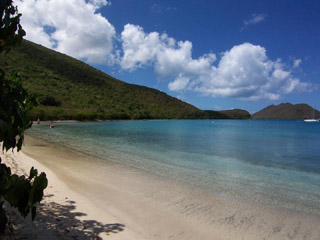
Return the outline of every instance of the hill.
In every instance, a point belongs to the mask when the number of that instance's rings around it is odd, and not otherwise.
[[[250,119],[251,117],[250,113],[248,111],[240,109],[234,109],[232,110],[225,110],[221,111],[205,110],[205,111],[209,116],[209,118],[216,119]]]
[[[312,118],[313,116],[313,108],[310,106],[306,104],[296,104],[294,105],[290,103],[281,103],[283,104],[275,105],[271,105],[265,108],[260,111],[253,114],[252,117],[254,119],[300,119]],[[320,112],[316,110],[315,111],[315,118],[319,118],[320,116]]]
[[[155,89],[123,82],[78,60],[29,41],[24,40],[21,45],[10,52],[10,54],[0,56],[0,63],[3,69],[8,73],[15,71],[19,72],[22,78],[24,86],[38,97],[40,104],[31,114],[32,119],[37,119],[38,117],[42,120],[55,119],[73,119],[82,120],[105,119],[196,119],[212,118],[213,115],[208,113],[180,100]]]

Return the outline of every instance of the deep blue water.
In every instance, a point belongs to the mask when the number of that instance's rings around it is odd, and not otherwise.
[[[34,136],[80,151],[87,152],[101,162],[107,160],[141,170],[154,175],[200,188],[207,191],[278,206],[316,214],[320,214],[320,123],[306,123],[302,121],[227,120],[155,120],[153,121],[126,121],[104,122],[68,123],[58,123],[54,129],[50,129],[47,125],[34,126],[29,133]]]

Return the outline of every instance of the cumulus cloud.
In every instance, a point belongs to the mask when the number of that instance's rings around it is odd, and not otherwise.
[[[186,75],[204,72],[208,70],[211,64],[215,61],[216,57],[214,54],[207,54],[197,59],[192,59],[192,43],[188,41],[181,41],[177,42],[175,39],[171,38],[166,34],[161,35],[155,31],[148,34],[144,32],[143,28],[136,25],[126,24],[121,35],[123,55],[120,62],[123,69],[131,70],[153,64],[157,73],[162,77],[168,77],[177,76],[182,72]]]
[[[190,80],[189,78],[185,77],[181,74],[172,82],[170,82],[168,86],[169,90],[173,91],[177,91],[184,90],[187,86]]]
[[[267,57],[265,48],[248,43],[245,43],[234,47],[230,50],[224,53],[217,67],[212,66],[212,70],[209,75],[200,76],[195,90],[201,92],[206,95],[210,95],[216,97],[231,97],[246,100],[261,100],[259,99],[275,100],[280,98],[282,94],[287,94],[296,91],[305,91],[310,87],[309,84],[301,82],[298,78],[293,77],[291,71],[285,69],[285,65],[280,62],[282,60],[272,61]]]
[[[293,76],[292,71],[283,64],[280,59],[273,61],[268,58],[266,53],[266,49],[260,46],[246,43],[232,47],[229,51],[224,52],[219,62],[215,65],[217,59],[216,55],[212,53],[204,55],[198,58],[192,58],[192,43],[188,41],[177,41],[165,34],[160,34],[156,32],[147,33],[139,26],[128,24],[125,27],[121,35],[123,51],[120,61],[122,68],[132,71],[145,66],[153,66],[154,70],[161,78],[170,80],[168,87],[170,91],[177,91],[190,90],[215,97],[228,97],[246,100],[258,100],[262,99],[275,100],[280,98],[282,94],[287,94],[297,91],[305,91],[310,89],[310,85],[301,81]]]
[[[123,69],[133,70],[146,64],[153,60],[156,55],[156,53],[161,46],[161,42],[160,38],[159,33],[153,32],[149,34],[145,34],[142,28],[138,26],[130,24],[124,25],[124,29],[121,34],[123,55],[122,59],[120,64]]]
[[[22,14],[21,23],[27,33],[26,37],[27,39],[58,51],[89,62],[90,63],[104,63],[109,59],[108,55],[112,54],[113,46],[113,39],[115,35],[115,29],[106,18],[97,12],[98,9],[109,4],[107,0],[70,0],[66,1],[62,0],[17,0],[15,2]]]
[[[93,8],[98,9],[105,6],[110,5],[111,5],[111,2],[106,0],[89,0],[89,4],[90,3],[95,7]]]

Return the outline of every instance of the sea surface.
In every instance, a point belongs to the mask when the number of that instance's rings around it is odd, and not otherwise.
[[[163,178],[210,192],[232,197],[316,215],[320,215],[320,123],[306,123],[302,121],[254,120],[152,120],[150,121],[118,121],[94,122],[56,123],[52,130],[45,124],[35,125],[28,131],[29,135],[81,152],[91,155],[96,161],[105,162],[109,161]]]

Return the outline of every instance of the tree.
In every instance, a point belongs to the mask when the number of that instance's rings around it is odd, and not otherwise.
[[[22,85],[21,79],[18,73],[14,73],[7,77],[2,69],[0,69],[0,143],[2,143],[2,150],[7,151],[11,149],[17,148],[17,152],[21,150],[24,137],[24,131],[32,126],[32,121],[27,118],[27,113],[36,103],[35,97],[29,95]],[[3,206],[5,200],[13,207],[17,208],[21,215],[25,217],[31,212],[32,222],[36,215],[36,209],[35,204],[41,201],[43,197],[43,191],[47,186],[47,179],[45,173],[38,174],[37,170],[33,168],[30,171],[29,176],[20,176],[11,173],[11,169],[1,162],[0,156],[0,235],[4,232],[9,219]],[[0,0],[0,54],[8,54],[12,48],[21,42],[25,33],[20,24],[20,20],[21,14],[18,13],[17,7],[13,7],[12,0]]]
[[[1,16],[0,23],[0,52],[6,51],[5,52],[7,53],[14,47],[18,44],[20,44],[22,40],[26,33],[25,32],[20,24],[20,20],[21,14],[18,13],[17,7],[13,6],[12,1],[13,0],[1,0],[0,3],[0,18]]]

